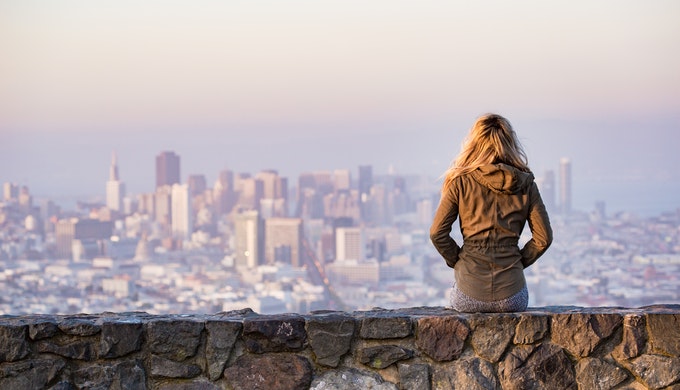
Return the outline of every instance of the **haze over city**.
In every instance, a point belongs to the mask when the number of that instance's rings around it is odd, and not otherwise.
[[[292,178],[301,172],[373,164],[376,172],[386,172],[391,165],[397,172],[438,176],[449,164],[476,115],[494,111],[509,117],[524,142],[535,172],[556,169],[560,157],[570,157],[573,163],[575,205],[590,209],[596,200],[605,200],[612,208],[654,212],[678,207],[678,128],[680,124],[680,26],[680,4],[674,1],[520,2],[373,1],[201,2],[65,1],[45,3],[7,0],[0,2],[0,180],[28,185],[36,195],[63,197],[102,195],[112,150],[117,152],[121,175],[131,193],[149,191],[153,184],[153,158],[159,150],[174,150],[182,156],[182,175],[204,173],[212,183],[221,168],[249,171],[272,168]]]

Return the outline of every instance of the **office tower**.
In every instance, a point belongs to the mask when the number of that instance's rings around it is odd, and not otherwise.
[[[207,184],[205,175],[199,174],[193,174],[188,176],[187,184],[189,188],[189,192],[192,198],[205,192],[207,188]]]
[[[327,218],[348,218],[359,223],[360,219],[360,204],[358,192],[357,190],[344,190],[325,195],[323,199],[324,211],[324,216]]]
[[[359,261],[364,260],[364,243],[363,232],[360,227],[340,227],[336,229],[336,261],[353,260]]]
[[[547,210],[552,211],[556,210],[555,205],[556,194],[555,187],[555,176],[553,170],[547,170],[544,174],[542,178],[537,178],[536,182]]]
[[[262,218],[267,218],[272,216],[283,217],[288,217],[287,207],[288,199],[288,183],[287,178],[280,177],[277,171],[273,170],[265,170],[255,174],[255,179],[262,182],[262,197],[260,201],[260,210],[262,214]]]
[[[265,220],[264,224],[265,228],[264,243],[264,256],[266,264],[272,264],[277,262],[290,264],[295,267],[299,267],[303,265],[302,258],[302,245],[303,231],[302,220],[298,218],[270,218]]]
[[[570,213],[572,209],[572,191],[571,168],[571,161],[567,158],[562,158],[560,161],[560,209],[561,213],[566,215]]]
[[[219,216],[225,215],[231,212],[234,206],[236,199],[234,188],[234,173],[230,170],[223,170],[219,172],[218,178],[213,188],[213,193],[214,207],[216,215]]]
[[[160,224],[164,229],[166,233],[167,233],[172,221],[172,209],[171,202],[172,186],[162,186],[156,189],[154,196],[153,207],[154,205],[154,220]]]
[[[180,157],[172,151],[162,151],[156,158],[156,189],[165,185],[173,186],[172,185],[180,182]]]
[[[260,257],[262,256],[263,234],[262,223],[259,214],[256,210],[246,210],[234,216],[235,234],[235,266],[242,267],[252,268],[256,267],[262,263]]]
[[[105,253],[105,246],[104,241],[110,239],[113,231],[113,224],[108,221],[102,221],[90,219],[86,219],[71,218],[57,221],[55,228],[56,254],[58,258],[71,258],[74,254],[73,247],[80,247],[78,257],[94,257]]]
[[[359,172],[358,185],[359,189],[361,218],[364,220],[368,219],[370,215],[370,208],[368,203],[370,195],[371,188],[373,185],[373,179],[372,166],[368,165],[362,165],[358,167]]]
[[[344,169],[338,169],[333,172],[334,190],[337,191],[349,190],[351,185],[351,175],[350,170]]]
[[[17,200],[19,193],[19,189],[18,185],[9,182],[5,182],[3,186],[3,197],[5,201],[8,201]]]
[[[239,195],[238,206],[244,209],[259,210],[260,201],[263,197],[264,189],[263,183],[261,180],[251,177],[247,178],[243,178],[239,180],[240,191]]]
[[[189,240],[193,231],[193,222],[191,204],[191,197],[189,193],[189,188],[187,184],[173,184],[171,192],[171,216],[172,236],[178,239]]]
[[[125,184],[120,180],[117,162],[117,157],[115,152],[113,152],[109,175],[109,179],[106,183],[106,204],[109,209],[119,212],[123,212],[123,200],[125,196]]]
[[[416,203],[416,209],[417,221],[419,225],[425,227],[429,227],[432,222],[434,215],[434,209],[433,204],[431,199],[426,198],[422,199]]]

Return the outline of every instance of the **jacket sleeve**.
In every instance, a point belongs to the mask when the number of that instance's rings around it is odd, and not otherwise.
[[[533,182],[530,192],[530,205],[528,217],[529,227],[533,236],[525,245],[520,252],[522,257],[522,263],[525,269],[533,264],[548,248],[551,244],[553,239],[553,234],[548,215],[536,184]]]
[[[433,222],[430,228],[430,239],[434,246],[444,259],[449,267],[453,268],[458,260],[458,256],[460,251],[460,247],[450,235],[453,224],[458,216],[458,202],[453,190],[450,188],[443,190],[440,202],[435,214]]]

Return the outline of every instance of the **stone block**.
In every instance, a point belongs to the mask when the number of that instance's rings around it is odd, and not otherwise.
[[[624,363],[629,370],[637,377],[650,389],[659,389],[664,388],[676,382],[680,381],[680,358],[655,355],[645,354],[630,361]]]
[[[680,357],[680,314],[647,314],[646,318],[649,340],[649,345],[652,353]]]
[[[102,324],[102,330],[100,340],[99,356],[105,358],[114,358],[121,357],[133,352],[140,350],[143,336],[143,324],[141,321],[123,322],[118,321],[114,322],[107,321]]]
[[[293,352],[303,350],[307,337],[305,329],[305,320],[302,316],[296,315],[274,315],[272,316],[266,316],[250,318],[246,318],[243,323],[243,336],[246,348],[251,352],[255,353],[278,352]]]
[[[471,358],[467,357],[439,367],[434,371],[432,379],[433,384],[432,388],[436,390],[452,390],[457,389],[472,390],[500,389],[500,384],[494,372],[494,367],[488,362],[478,358]]]
[[[226,363],[242,330],[242,323],[238,322],[224,321],[207,321],[205,325],[207,332],[206,353],[206,357],[208,365],[208,375],[210,380],[216,380],[221,377]]]
[[[193,378],[201,374],[202,371],[200,367],[194,364],[187,364],[178,362],[158,356],[153,355],[150,360],[150,373],[152,377],[171,378],[182,378],[184,379]]]
[[[532,313],[530,314],[519,314],[519,321],[515,329],[514,344],[533,344],[543,339],[549,328],[549,317],[550,316]]]
[[[86,361],[91,361],[96,359],[97,354],[92,341],[90,340],[85,340],[74,339],[64,344],[58,344],[45,340],[38,341],[36,344],[37,351],[41,353],[51,353],[65,358]]]
[[[149,351],[153,354],[177,361],[182,361],[188,358],[195,356],[201,340],[201,335],[204,328],[204,323],[189,319],[163,318],[165,319],[153,320],[146,324],[146,338]]]
[[[445,317],[427,317],[419,319],[417,323],[416,342],[417,348],[433,359],[440,362],[453,360],[459,357],[463,350],[470,331],[466,323],[460,318],[451,316]]]
[[[66,364],[60,359],[32,359],[13,363],[5,363],[0,365],[0,389],[42,389],[47,387],[47,384],[55,380]]]
[[[313,371],[309,360],[301,356],[288,354],[247,355],[239,357],[233,365],[225,369],[224,377],[234,390],[308,390],[312,380]]]
[[[623,360],[630,359],[639,356],[642,352],[647,339],[645,328],[645,316],[635,314],[631,314],[624,316],[623,325],[622,340],[618,347],[614,350],[613,355],[616,359]]]
[[[420,390],[431,390],[430,371],[430,366],[427,364],[416,364],[402,363],[398,365],[398,370],[400,383],[399,388],[403,390],[419,389]]]
[[[399,390],[395,384],[385,381],[376,373],[349,368],[327,371],[314,378],[308,390],[345,390],[349,389],[356,390],[362,389],[381,390]]]
[[[396,339],[408,337],[413,334],[413,327],[411,318],[403,316],[378,315],[361,319],[360,324],[360,337],[363,339]]]
[[[45,320],[29,324],[29,337],[33,340],[38,340],[52,337],[59,332],[59,329],[56,322],[51,320]]]
[[[600,359],[594,358],[583,358],[577,364],[575,370],[577,383],[581,389],[604,390],[613,389],[628,378],[627,372],[621,368],[615,365]]]
[[[29,351],[28,344],[26,339],[28,326],[20,325],[0,324],[0,363],[5,362],[12,362],[22,359],[28,355]]]
[[[146,373],[141,362],[137,360],[127,360],[119,363],[89,365],[73,372],[72,376],[74,384],[77,389],[125,389],[146,390]]]
[[[350,349],[355,330],[355,319],[349,316],[333,314],[330,315],[314,316],[307,320],[307,336],[317,364],[330,367],[337,367],[341,359]]]
[[[538,346],[524,345],[513,348],[499,364],[499,379],[504,390],[535,389],[577,389],[577,383],[575,379],[574,367],[569,359],[562,349],[552,344],[544,343]]]
[[[469,322],[472,329],[471,343],[477,355],[490,362],[494,363],[498,362],[513,338],[516,326],[518,322],[518,318],[513,315],[496,315],[492,316],[486,315],[476,315],[470,318]]]
[[[58,323],[58,327],[63,333],[74,336],[83,337],[92,336],[99,333],[101,330],[101,325],[96,323],[96,317],[77,317],[73,318],[68,318],[64,319]]]
[[[362,348],[358,351],[358,358],[361,363],[377,369],[383,369],[399,361],[410,359],[413,355],[413,351],[396,345],[381,345],[372,347]]]
[[[584,357],[589,356],[602,341],[612,335],[614,331],[622,322],[622,316],[619,314],[572,313],[568,314],[554,314],[551,323],[551,338],[552,342],[564,348],[576,357]]]

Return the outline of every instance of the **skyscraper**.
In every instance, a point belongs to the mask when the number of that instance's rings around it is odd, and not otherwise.
[[[110,169],[109,179],[106,184],[106,204],[108,208],[119,212],[123,210],[123,199],[125,196],[125,187],[124,183],[120,181],[117,163],[117,157],[115,151],[112,154],[112,159]]]
[[[234,219],[235,229],[235,265],[238,267],[254,268],[261,264],[260,256],[262,256],[263,236],[261,220],[257,211],[253,210],[249,210],[235,215]]]
[[[191,197],[189,192],[189,188],[187,184],[173,184],[171,192],[171,221],[172,233],[175,238],[184,240],[188,240],[193,232],[193,218],[191,206]]]
[[[360,227],[342,227],[336,229],[336,261],[353,260],[360,261],[364,260],[364,243],[363,232]]]
[[[172,185],[180,182],[180,157],[172,151],[162,151],[156,158],[156,189],[165,185],[173,186]]]
[[[560,186],[559,190],[560,198],[560,212],[565,215],[570,213],[572,209],[572,193],[571,170],[571,161],[567,158],[562,158],[560,161]]]
[[[265,261],[269,264],[277,262],[287,263],[299,268],[302,264],[302,250],[301,252],[303,231],[302,224],[302,220],[298,218],[269,218],[265,220]]]
[[[548,211],[555,211],[555,201],[556,197],[555,186],[555,176],[553,170],[547,170],[541,179],[537,181],[538,186],[541,193],[541,196]]]

